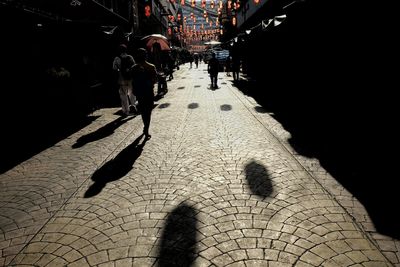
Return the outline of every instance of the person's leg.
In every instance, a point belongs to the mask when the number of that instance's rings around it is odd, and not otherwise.
[[[160,75],[158,78],[157,87],[157,94],[160,95],[162,91],[162,84],[163,86]]]
[[[151,112],[152,112],[151,108],[147,107],[146,107],[142,113],[141,112],[142,120],[144,125],[143,132],[144,133],[146,137],[151,137],[150,133],[149,135],[149,130],[151,118]]]
[[[214,78],[215,80],[214,79],[215,88],[218,88],[218,83],[217,85],[218,77],[218,73],[216,73]]]
[[[119,93],[121,101],[122,112],[126,115],[130,114],[129,113],[129,102],[128,97],[127,86],[123,84],[121,84],[119,89]]]
[[[133,94],[132,89],[132,82],[130,82],[130,84],[128,88],[127,93],[129,100],[130,104],[134,107],[135,112],[137,112],[137,105],[136,100],[137,100],[135,95]]]
[[[212,83],[214,88],[216,87],[216,81],[215,74],[213,74],[213,78],[211,79],[213,79]]]

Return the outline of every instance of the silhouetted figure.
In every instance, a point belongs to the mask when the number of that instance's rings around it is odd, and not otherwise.
[[[157,71],[157,79],[158,83],[157,90],[157,96],[158,98],[162,98],[168,91],[168,87],[166,77],[166,72],[164,71]]]
[[[119,47],[119,55],[114,58],[113,65],[113,69],[116,73],[118,86],[119,86],[119,93],[121,101],[122,111],[125,116],[130,114],[130,104],[136,111],[136,98],[132,91],[132,77],[130,71],[135,62],[132,56],[127,53],[127,46],[122,43]]]
[[[234,81],[238,81],[239,80],[240,66],[240,57],[238,55],[234,55],[232,58],[232,72]]]
[[[175,61],[171,53],[168,53],[167,58],[167,65],[168,75],[168,79],[171,80],[174,78],[173,75],[174,68],[175,64]]]
[[[151,118],[151,113],[153,108],[154,102],[154,85],[157,80],[157,72],[155,66],[146,61],[147,53],[145,49],[141,48],[137,50],[136,58],[137,64],[133,66],[132,71],[133,81],[133,85],[134,91],[137,97],[139,105],[139,109],[141,114],[144,126],[143,132],[145,135],[146,139],[151,138],[151,136],[149,133],[149,129]]]
[[[199,57],[197,53],[195,54],[194,55],[194,60],[196,67],[197,69],[198,67],[199,61]]]
[[[231,67],[231,56],[228,56],[225,63],[225,67],[226,75],[228,76],[232,76],[230,75]]]
[[[153,43],[151,51],[152,55],[152,58],[153,62],[152,62],[155,66],[157,70],[157,71],[161,70],[162,66],[161,51],[161,47],[160,43],[156,42],[154,43]]]
[[[193,60],[193,56],[191,52],[189,55],[190,68],[192,68],[192,64],[194,59]]]
[[[216,57],[216,53],[212,53],[212,57],[209,61],[208,66],[208,72],[210,75],[211,83],[211,87],[214,88],[218,88],[217,82],[218,74],[219,63]]]

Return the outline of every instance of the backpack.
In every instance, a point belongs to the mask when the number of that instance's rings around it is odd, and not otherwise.
[[[120,68],[121,76],[125,79],[131,79],[132,77],[131,71],[133,64],[129,56],[122,56],[118,57],[121,59],[121,70]]]

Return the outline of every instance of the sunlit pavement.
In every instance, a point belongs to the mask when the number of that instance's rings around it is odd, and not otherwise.
[[[205,63],[191,69],[187,63],[174,73],[174,79],[168,83],[169,93],[156,102],[150,129],[152,139],[143,140],[141,116],[123,118],[115,114],[119,108],[97,110],[93,115],[99,117],[90,125],[0,176],[0,265],[49,266],[327,266],[399,266],[399,242],[376,233],[362,205],[339,185],[319,166],[318,161],[298,156],[286,141],[290,136],[272,116],[259,107],[252,98],[245,96],[232,85],[231,78],[220,72],[219,89],[211,89]]]

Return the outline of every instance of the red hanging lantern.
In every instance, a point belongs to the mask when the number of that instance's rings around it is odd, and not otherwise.
[[[258,5],[260,2],[260,0],[253,0],[256,5]]]
[[[151,13],[151,9],[150,5],[146,5],[145,8],[145,15],[146,17],[150,17]]]

